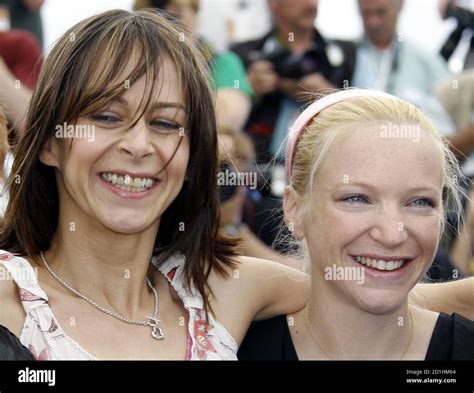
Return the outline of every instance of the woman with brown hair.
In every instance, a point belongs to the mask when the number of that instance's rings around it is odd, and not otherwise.
[[[113,10],[84,20],[65,33],[52,50],[46,61],[31,101],[9,181],[10,198],[0,244],[0,273],[8,273],[14,280],[0,280],[0,324],[9,328],[38,359],[235,359],[237,348],[252,320],[298,310],[304,306],[308,287],[305,275],[278,264],[235,255],[234,242],[218,233],[217,154],[216,127],[206,68],[203,59],[189,40],[180,40],[180,34],[171,22],[154,13]]]

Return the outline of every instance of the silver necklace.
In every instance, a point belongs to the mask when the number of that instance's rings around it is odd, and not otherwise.
[[[126,323],[135,325],[150,326],[152,329],[152,337],[158,340],[166,338],[160,325],[160,321],[158,318],[158,298],[156,290],[152,285],[148,277],[146,279],[147,284],[154,294],[154,312],[153,317],[149,316],[146,316],[144,321],[138,321],[126,318],[99,305],[95,302],[79,292],[64,281],[50,268],[42,251],[40,251],[40,255],[45,266],[52,276],[62,285],[71,292],[87,302],[100,311]]]

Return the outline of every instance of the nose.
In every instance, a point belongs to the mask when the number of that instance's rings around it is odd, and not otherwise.
[[[124,152],[130,156],[135,159],[143,158],[149,156],[153,153],[154,149],[150,139],[150,132],[147,127],[144,119],[140,119],[137,123],[126,132],[123,137],[120,141],[118,146],[120,150]]]
[[[408,234],[403,221],[403,216],[395,205],[394,207],[387,207],[379,211],[369,232],[371,238],[387,248],[396,248],[402,245],[408,238]]]
[[[371,29],[369,30],[377,29],[381,28],[383,26],[384,22],[383,18],[381,17],[380,13],[374,10],[368,10],[364,11],[361,11],[361,15],[366,29]]]

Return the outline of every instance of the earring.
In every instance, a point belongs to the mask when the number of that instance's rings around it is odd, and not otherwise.
[[[288,222],[287,226],[289,231],[293,233],[294,231],[294,223],[292,222]]]

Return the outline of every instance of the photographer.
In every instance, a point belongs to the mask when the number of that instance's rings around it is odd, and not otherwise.
[[[280,145],[287,133],[292,120],[298,115],[303,99],[308,98],[308,93],[326,93],[329,89],[347,86],[352,74],[353,45],[346,42],[325,40],[313,25],[317,14],[317,0],[267,0],[273,21],[273,30],[260,39],[235,45],[232,49],[243,61],[246,67],[248,78],[256,96],[253,108],[246,126],[246,130],[254,141],[257,154],[257,162],[262,163],[270,161],[274,154],[281,153]]]
[[[342,41],[330,41],[323,37],[314,26],[317,13],[317,0],[266,0],[274,22],[272,30],[262,38],[238,44],[231,48],[242,60],[247,70],[248,79],[255,93],[255,99],[245,130],[251,137],[255,145],[258,174],[258,189],[261,193],[261,198],[246,198],[243,215],[244,221],[260,239],[269,246],[274,245],[282,214],[272,215],[275,211],[281,212],[281,202],[285,183],[284,168],[280,165],[283,160],[283,151],[282,144],[294,119],[298,116],[305,103],[316,93],[321,94],[326,93],[332,89],[348,86],[352,77],[355,58],[355,44]],[[273,158],[277,156],[277,165],[267,165]]]

